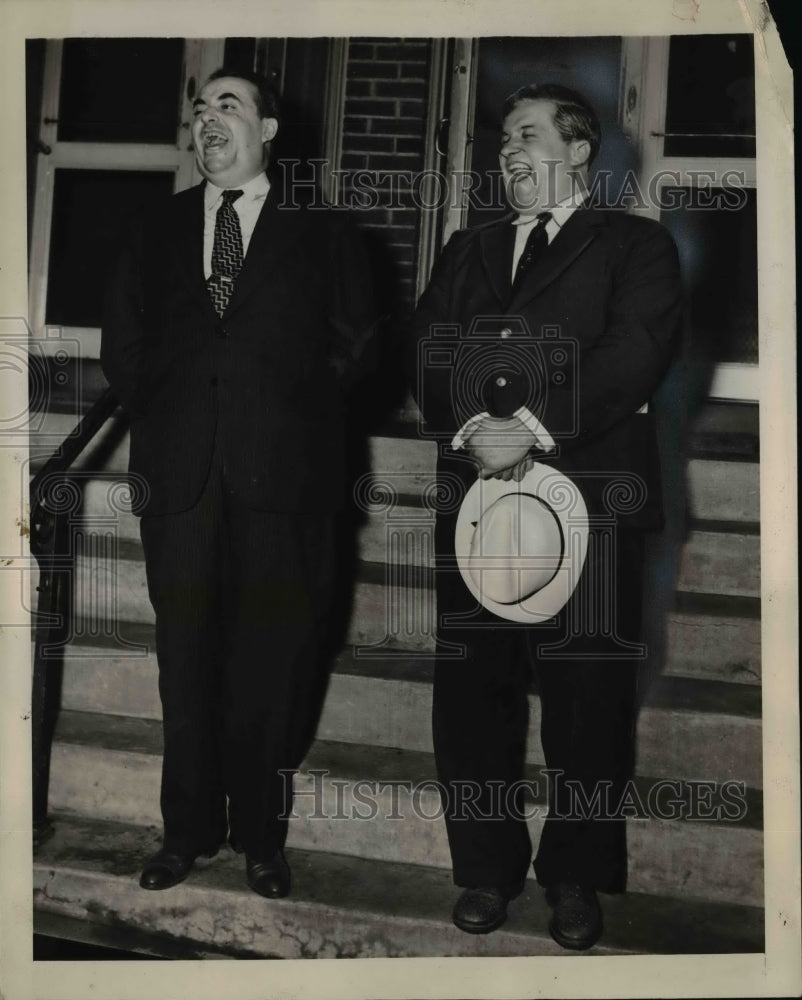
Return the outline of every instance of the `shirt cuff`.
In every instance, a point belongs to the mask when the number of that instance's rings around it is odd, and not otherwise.
[[[458,431],[452,440],[451,444],[452,450],[458,450],[463,448],[467,439],[470,435],[475,427],[485,418],[489,416],[488,412],[484,411],[470,418]]]
[[[536,437],[535,447],[544,452],[549,452],[555,449],[555,443],[552,437],[539,420],[525,407],[521,407],[512,414],[519,419]]]
[[[522,424],[534,434],[536,439],[533,446],[544,452],[552,451],[555,447],[553,439],[537,418],[525,407],[521,407],[511,415],[520,420]],[[462,449],[476,426],[485,418],[489,416],[488,412],[484,411],[470,418],[458,431],[452,440],[451,445],[453,450]]]

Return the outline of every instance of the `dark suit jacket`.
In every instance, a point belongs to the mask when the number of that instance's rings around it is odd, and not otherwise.
[[[287,512],[331,511],[342,504],[344,493],[344,405],[346,392],[366,362],[375,316],[366,252],[350,218],[345,212],[294,205],[281,207],[282,193],[274,183],[261,212],[225,315],[218,318],[207,291],[203,271],[203,183],[170,199],[135,225],[116,266],[108,291],[101,357],[104,372],[131,416],[130,472],[144,478],[148,495],[135,501],[135,512],[153,514],[186,510],[198,499],[209,468],[216,434],[220,434],[228,478],[245,502],[254,508]]]
[[[595,513],[617,513],[620,520],[644,528],[658,527],[663,519],[657,448],[652,416],[638,413],[662,380],[676,344],[681,312],[681,295],[677,253],[668,231],[653,221],[609,211],[577,209],[515,290],[510,289],[514,233],[511,215],[489,225],[455,233],[436,264],[429,285],[418,306],[411,346],[416,374],[415,393],[429,432],[448,440],[468,417],[485,409],[495,416],[507,416],[524,404],[554,437],[559,452],[546,460],[573,477]],[[463,463],[449,462],[446,448],[446,466],[467,481],[476,474]]]

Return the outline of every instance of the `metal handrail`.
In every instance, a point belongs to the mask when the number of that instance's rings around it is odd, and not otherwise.
[[[39,566],[40,574],[32,684],[33,826],[34,848],[52,835],[53,829],[47,817],[47,805],[51,747],[60,696],[61,654],[71,632],[73,559],[67,522],[67,512],[57,501],[66,474],[74,462],[119,406],[117,395],[109,387],[99,398],[30,481],[30,546]]]
[[[74,462],[88,444],[92,440],[120,404],[114,389],[107,388],[78,423],[74,431],[69,434],[33,478],[30,485],[30,493],[32,505],[41,501],[41,487],[50,477],[66,471]]]

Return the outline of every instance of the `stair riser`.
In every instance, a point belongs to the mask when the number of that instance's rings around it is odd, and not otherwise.
[[[81,645],[88,624],[79,620],[76,624],[76,634],[65,665],[64,686],[65,707],[153,718],[152,694],[155,689],[155,657],[152,649],[126,651],[119,637],[110,637],[108,649]],[[670,617],[666,624],[663,675],[759,685],[761,677],[760,623],[756,620],[677,614]],[[381,585],[363,583],[356,585],[353,611],[346,642],[377,655],[380,649],[388,653],[403,650],[406,654],[430,657],[435,650],[431,627],[423,631],[414,625],[423,618],[429,623],[432,617],[431,592],[424,588],[411,588],[395,606],[389,606],[389,591]]]
[[[76,588],[77,613],[106,629],[113,621],[153,622],[153,612],[148,598],[144,562],[119,557],[115,538],[112,529],[86,542],[77,561]],[[757,598],[760,594],[758,537],[694,532],[681,554],[677,590],[686,592]],[[410,594],[404,566],[429,565],[431,557],[431,538],[428,531],[403,530],[406,540],[397,536],[388,545],[385,536],[386,527],[380,518],[371,518],[360,533],[360,556],[370,562],[382,562],[390,554],[396,572],[387,569],[389,585],[385,601],[371,600],[374,610],[378,608],[386,619],[388,609],[402,608],[406,617],[401,646],[416,645],[415,637],[421,633],[421,622],[414,604],[421,601],[428,614],[427,625],[431,634],[434,604],[425,592]]]
[[[759,464],[752,462],[731,462],[708,459],[691,459],[686,466],[687,495],[691,516],[701,519],[754,522],[759,520]],[[377,478],[399,494],[416,494],[432,482],[435,474],[436,446],[432,441],[376,436],[368,439],[368,465]],[[128,435],[121,420],[117,418],[105,427],[85,455],[79,457],[74,467],[78,471],[104,469],[107,474],[123,474],[128,469]],[[75,426],[76,418],[61,414],[47,414],[38,434],[32,438],[33,451],[51,451]],[[103,512],[102,503],[98,509],[89,501],[86,509]],[[94,491],[99,501],[103,492]],[[129,537],[136,537],[135,527]]]
[[[761,627],[759,621],[732,617],[672,614],[667,622],[665,666],[664,674],[760,685],[762,675],[761,652]]]
[[[708,713],[646,707],[640,711],[637,733],[637,773],[662,778],[683,778],[716,781],[735,780],[754,788],[762,788],[760,720]],[[423,684],[334,674],[317,733],[319,739],[431,752],[431,687]],[[533,696],[530,701],[527,762],[544,764],[539,736],[540,728],[539,700]]]
[[[760,721],[735,716],[646,706],[639,713],[637,773],[656,777],[743,781],[748,787],[762,788]],[[317,734],[319,739],[431,752],[431,687],[428,683],[334,673],[331,678]],[[155,665],[151,659],[142,660],[131,657],[110,661],[98,658],[67,662],[62,697],[63,709],[156,719],[161,718]],[[530,696],[530,716],[527,757],[531,763],[543,763],[539,734],[540,722],[539,699]]]
[[[302,769],[295,782],[296,795],[288,842],[289,847],[449,869],[451,863],[438,793],[431,782],[381,788],[368,776],[361,784],[344,778],[335,786],[328,775],[309,775]],[[671,896],[680,893],[713,901],[762,905],[762,838],[760,832],[723,822],[717,824],[650,819],[629,822],[630,889]],[[101,756],[92,748],[60,744],[53,755],[50,809],[140,825],[161,823],[159,808],[160,762],[154,756],[107,750]],[[538,843],[543,821],[543,807],[532,804],[528,823],[533,843]]]

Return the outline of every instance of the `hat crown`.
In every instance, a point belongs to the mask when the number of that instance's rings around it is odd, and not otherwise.
[[[519,603],[545,587],[554,577],[563,560],[564,540],[559,521],[552,510],[534,494],[515,492],[501,497],[485,509],[477,523],[470,547],[469,570],[476,586],[484,596],[500,604]]]
[[[589,522],[586,505],[576,483],[554,467],[536,462],[520,481],[505,482],[499,478],[477,479],[464,496],[456,519],[454,549],[459,570],[466,587],[482,606],[500,618],[523,624],[538,624],[552,619],[569,600],[579,581],[587,555]]]

